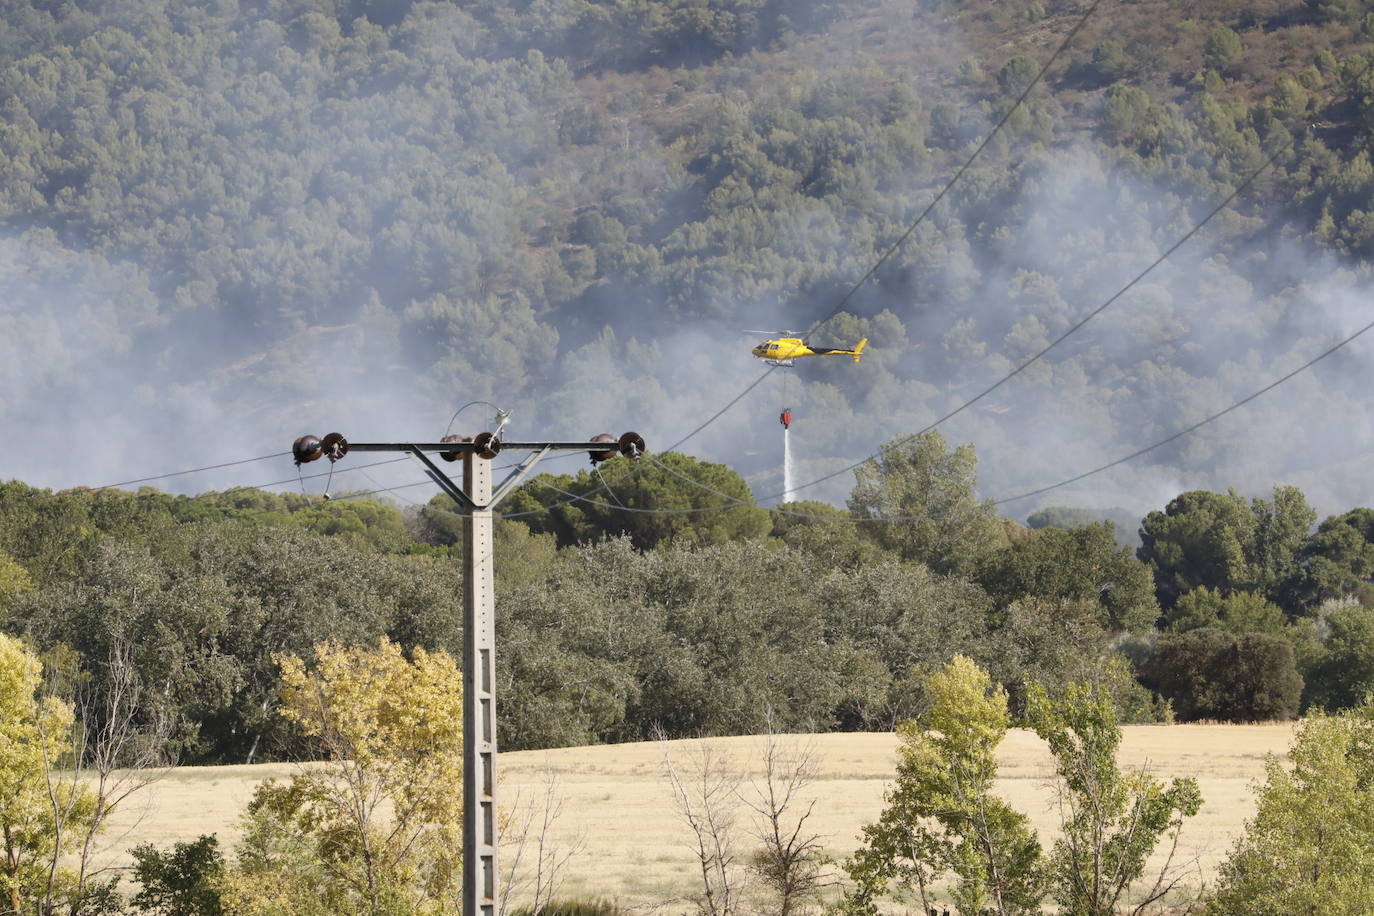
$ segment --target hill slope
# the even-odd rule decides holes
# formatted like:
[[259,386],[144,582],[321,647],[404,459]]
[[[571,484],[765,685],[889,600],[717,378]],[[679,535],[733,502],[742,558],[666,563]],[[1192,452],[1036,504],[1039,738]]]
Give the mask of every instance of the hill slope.
[[[740,327],[807,326],[828,314],[925,207],[1087,8],[1070,1],[910,5],[879,0],[600,3],[581,0],[531,6],[366,3],[74,4],[57,9],[8,0],[0,65],[6,107],[0,118],[0,292],[5,378],[0,415],[19,441],[7,471],[40,484],[100,483],[159,471],[175,456],[262,454],[311,429],[341,428],[358,439],[438,430],[457,406],[478,398],[515,408],[519,431],[556,436],[638,427],[654,446],[675,442],[758,376]],[[778,492],[779,455],[770,420],[792,405],[801,477],[810,481],[945,413],[1085,315],[1171,245],[1274,150],[1286,150],[1229,211],[1117,306],[1020,380],[950,426],[950,438],[979,445],[989,495],[1049,482],[1068,453],[1076,470],[1134,449],[1250,392],[1349,330],[1367,294],[1374,180],[1367,153],[1374,87],[1359,55],[1374,27],[1356,2],[1177,3],[1104,3],[952,194],[822,332],[826,340],[874,339],[863,365],[799,367],[789,389],[775,378],[687,446],[749,473],[762,496]],[[1356,502],[1352,460],[1371,445],[1363,349],[1239,417],[1071,493],[1081,503],[1140,508],[1191,484],[1264,490],[1277,479],[1304,485],[1330,506]],[[104,442],[99,462],[63,447],[73,434]],[[846,476],[804,494],[836,501],[849,490]],[[229,470],[189,486],[260,482]]]

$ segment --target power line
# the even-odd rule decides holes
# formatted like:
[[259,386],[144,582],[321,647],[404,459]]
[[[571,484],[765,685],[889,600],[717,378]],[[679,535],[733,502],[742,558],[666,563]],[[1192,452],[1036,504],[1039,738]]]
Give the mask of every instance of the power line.
[[[527,485],[536,485],[550,489],[566,496],[567,498],[530,510],[513,513],[495,513],[499,519],[515,519],[543,513],[579,501],[590,502],[597,505],[609,505],[588,498],[604,490],[610,493],[610,486],[602,476],[601,484],[584,494],[574,494],[551,485],[541,480],[540,476],[529,481]],[[430,484],[433,480],[425,479],[389,487],[380,487],[374,490],[353,492],[332,498],[340,501]],[[471,514],[441,508],[402,497],[407,502],[425,511],[457,518],[471,518]],[[617,483],[627,481],[639,472],[637,464],[635,470],[617,479]],[[493,470],[508,469],[516,464],[499,466]],[[279,482],[279,484],[292,483],[294,479]],[[398,460],[409,460],[405,458],[380,463],[391,463]],[[557,460],[557,455],[545,461]],[[324,476],[323,473],[309,476]]]
[[[667,515],[693,514],[735,508],[736,505],[654,509],[616,505],[603,501],[591,499],[589,494],[579,495],[546,483],[539,483],[539,485],[568,497],[567,502],[582,502],[616,512],[624,512],[636,514]],[[517,513],[503,518],[513,518],[525,513]]]
[[249,458],[207,466],[177,471],[104,485],[93,489],[97,491],[152,481],[241,465],[284,456],[292,454],[288,451]]
[[1214,421],[1236,410],[1275,388],[1336,352],[1367,332],[1374,328],[1373,321],[1304,364],[1257,391],[1221,410],[1157,442],[1101,466],[1056,483],[1013,496],[1000,498],[992,502],[998,505],[1032,497],[1066,486],[1115,467],[1169,444]]
[[[1228,406],[1156,442],[1100,466],[1054,483],[1015,495],[989,500],[985,505],[1000,505],[1025,499],[1058,489],[1111,469],[1169,444],[1237,410],[1278,387],[1331,356],[1374,328],[1372,321],[1303,364]],[[563,503],[583,502],[614,512],[667,515],[722,511],[743,506],[763,508],[716,489],[677,471],[652,456],[645,455],[655,466],[680,479],[701,489],[731,500],[731,504],[677,509],[653,509],[616,505],[591,498],[601,487],[584,494],[576,494],[538,479],[530,482],[565,496]],[[942,517],[945,513],[876,517],[861,517],[804,513],[775,508],[770,511],[792,517],[829,521],[859,523],[892,523]],[[429,481],[418,481],[414,483],[363,493],[356,493],[340,498],[347,499],[423,484]],[[552,505],[536,510],[501,516],[511,518],[556,508]],[[461,514],[435,509],[443,514],[461,516]]]
[[[1015,495],[989,500],[987,504],[1000,505],[1032,497],[1064,487],[1116,467],[1171,443],[1239,409],[1329,357],[1374,328],[1372,321],[1328,348],[1305,363],[1228,406],[1158,441],[1105,464],[1057,482]],[[576,495],[544,483],[540,484],[577,500],[587,502],[612,511],[629,511],[645,513],[683,513],[727,510],[741,506],[763,508],[718,490],[676,470],[651,456],[645,456],[655,465],[671,475],[703,490],[731,500],[731,504],[670,510],[632,509]],[[870,518],[797,512],[775,507],[769,511],[792,517],[830,521],[844,521],[856,523],[913,521],[939,517],[947,513],[875,517]]]
[[[1054,340],[983,391],[918,431],[895,440],[894,445],[903,444],[931,430],[972,406],[1032,365],[1124,295],[1195,235],[1247,188],[1282,155],[1292,147],[1295,141],[1291,133],[1287,140],[1279,145],[1269,157],[1196,225],[1119,291]],[[782,493],[771,494],[761,498],[766,500],[785,496],[789,493],[808,488],[853,470],[878,456],[878,452],[860,461]],[[1374,56],[1372,54],[1351,84],[1355,84],[1374,67]]]
[[[976,395],[917,431],[894,440],[892,446],[902,445],[932,430],[968,409],[1019,375],[1050,352],[1125,295],[1200,231],[1279,158],[1291,145],[1291,141],[1284,143],[1199,222],[1118,291],[1044,347]],[[881,453],[874,453],[866,458],[809,482],[794,486],[788,492],[794,492],[811,487],[853,470],[876,458]],[[786,492],[762,496],[764,500],[785,496]]]
[[935,208],[943,200],[1029,96],[1055,62],[1068,47],[1100,4],[1102,0],[1094,0],[1019,96],[955,174],[904,233],[894,242],[870,269],[856,282],[828,315],[816,322],[804,336],[805,341],[821,326],[833,318],[847,305],[850,300],[904,244]]
[[[1040,82],[1048,70],[1066,49],[1103,0],[1094,0],[1020,95],[968,158],[912,223],[851,288],[828,315],[815,323],[803,336],[804,341],[810,338],[816,330],[840,312],[861,287],[871,279],[876,273],[909,238],[964,175]],[[675,450],[716,421],[775,371],[779,367],[773,366],[708,419],[663,451]]]
[[[269,487],[298,483],[307,480],[330,476],[331,471],[324,471],[316,473],[306,474],[267,483],[248,485],[241,485],[227,489],[265,489]],[[355,472],[368,468],[395,463],[406,460],[405,457],[374,462],[367,464],[344,468],[333,469],[331,473],[340,474]]]
[[[827,316],[814,324],[803,338],[809,338],[819,327],[839,313],[862,286],[870,280],[926,219],[933,210],[949,193],[1042,80],[1048,70],[1062,54],[1103,1],[1094,0],[1026,87],[973,152],[915,220],[851,288]],[[675,450],[716,421],[774,372],[777,367],[772,367],[704,422],[665,450]],[[191,469],[116,483],[97,488],[99,490],[213,470],[280,456],[289,453],[276,453],[256,458]]]
[[[1207,225],[1214,217],[1228,206],[1294,144],[1294,138],[1290,136],[1200,221],[1116,293],[1042,349],[972,398],[966,401],[922,429],[896,440],[896,444],[908,442],[965,411],[1023,372],[1027,368],[1038,361],[1125,295]],[[1012,106],[964,164],[908,229],[881,257],[869,271],[850,289],[831,313],[811,327],[805,336],[809,337],[816,329],[839,313],[852,297],[901,246],[973,163],[1014,112],[1019,108],[1053,63],[1068,46],[1101,2],[1095,0]],[[1086,473],[1077,477],[1034,492],[1006,498],[999,502],[1010,502],[1063,486],[1109,468],[1160,447],[1257,397],[1301,371],[1300,369],[1223,412],[1150,447],[1107,466]],[[665,451],[675,450],[716,421],[779,368],[774,365],[697,427],[668,447]],[[878,452],[860,461],[811,481],[791,488],[788,493],[811,487],[853,470],[877,457]],[[688,478],[683,478],[709,491],[732,500],[732,505],[699,508],[689,511],[717,511],[749,504]],[[1365,331],[1361,330],[1303,368],[1311,365],[1348,343]],[[618,507],[588,499],[559,490],[569,497],[614,509]],[[683,476],[655,460],[656,465],[678,476]],[[1374,56],[1364,66],[1364,72],[1374,67]],[[765,495],[764,500],[782,497],[787,493]],[[546,507],[551,509],[568,503],[571,499]],[[626,475],[617,480],[618,484],[632,475]],[[640,472],[637,466],[631,474]],[[604,488],[609,488],[602,477]]]

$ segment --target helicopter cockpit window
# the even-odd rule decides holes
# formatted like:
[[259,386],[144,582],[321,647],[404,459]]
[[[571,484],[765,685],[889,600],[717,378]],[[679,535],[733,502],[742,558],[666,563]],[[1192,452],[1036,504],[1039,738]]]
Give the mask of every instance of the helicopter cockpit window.
[[775,351],[779,349],[779,345],[776,343],[771,343],[768,348],[771,351]]

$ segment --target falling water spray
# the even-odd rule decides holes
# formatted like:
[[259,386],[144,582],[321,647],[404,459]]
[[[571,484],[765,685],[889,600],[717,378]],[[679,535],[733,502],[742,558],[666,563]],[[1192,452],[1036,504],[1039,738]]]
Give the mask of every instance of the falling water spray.
[[780,416],[780,421],[784,428],[783,441],[783,495],[782,502],[791,502],[794,483],[794,475],[792,459],[790,448],[790,426],[792,415],[790,408],[784,408]]

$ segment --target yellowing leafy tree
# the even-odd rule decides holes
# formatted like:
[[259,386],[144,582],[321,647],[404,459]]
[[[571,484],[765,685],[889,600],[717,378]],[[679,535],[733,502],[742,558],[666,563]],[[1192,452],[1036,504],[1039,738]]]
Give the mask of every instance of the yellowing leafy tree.
[[38,658],[18,640],[0,633],[0,839],[4,844],[0,860],[0,912],[49,915],[75,893],[76,877],[56,865],[58,857],[79,847],[85,836],[79,825],[90,818],[92,805],[89,793],[72,782],[53,778],[52,771],[71,747],[72,708],[61,700],[41,694],[42,666]]
[[345,647],[329,641],[316,647],[314,668],[295,655],[278,656],[282,679],[282,714],[319,745],[328,760],[294,776],[288,785],[261,785],[251,803],[235,868],[226,876],[223,893],[226,912],[256,916],[275,914],[449,914],[461,909],[462,715],[461,673],[448,654],[417,649],[408,662],[398,646],[383,638],[375,648]]
[[[1147,860],[1164,835],[1172,838],[1174,850],[1183,821],[1199,811],[1202,798],[1194,778],[1175,779],[1167,786],[1143,770],[1122,771],[1115,760],[1121,739],[1115,704],[1109,692],[1086,684],[1070,684],[1060,699],[1052,699],[1041,684],[1028,687],[1028,720],[1055,757],[1063,835],[1056,841],[1050,859],[1052,893],[1068,916],[1110,916],[1117,913],[1146,867]],[[1173,854],[1148,888],[1136,890],[1139,897],[1130,913],[1139,914],[1174,890],[1182,873],[1172,868]]]
[[1006,691],[992,686],[989,675],[970,659],[957,655],[950,664],[927,679],[930,709],[897,729],[901,741],[896,784],[885,796],[887,805],[877,823],[864,826],[864,843],[845,866],[856,886],[844,901],[847,913],[878,914],[877,899],[891,891],[918,895],[922,911],[931,910],[930,886],[949,871],[958,878],[951,895],[960,913],[1038,914],[1046,886],[1040,846],[1025,817],[991,793],[997,769],[995,750],[1010,726]]
[[1265,783],[1259,787],[1257,811],[1220,870],[1218,886],[1206,911],[1217,916],[1281,913],[1309,915],[1374,913],[1374,710],[1368,706],[1335,716],[1313,715],[1300,729],[1291,752],[1291,770],[1275,758],[1267,761]]

